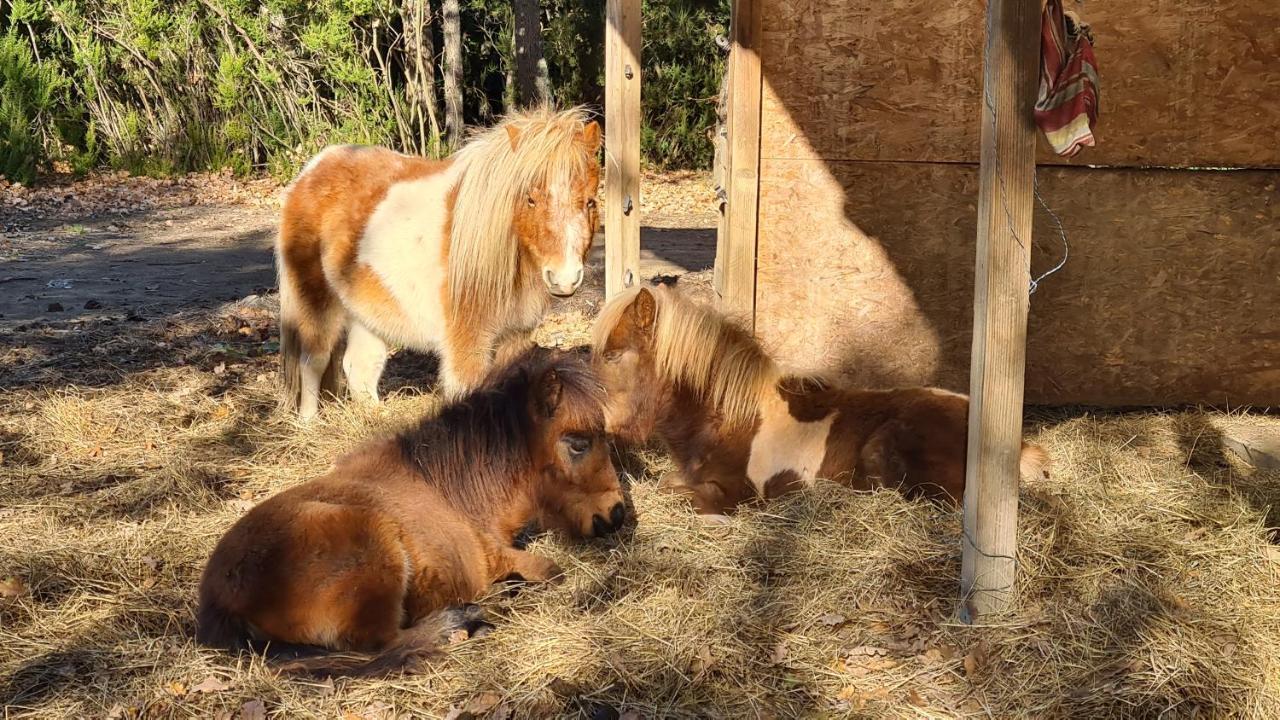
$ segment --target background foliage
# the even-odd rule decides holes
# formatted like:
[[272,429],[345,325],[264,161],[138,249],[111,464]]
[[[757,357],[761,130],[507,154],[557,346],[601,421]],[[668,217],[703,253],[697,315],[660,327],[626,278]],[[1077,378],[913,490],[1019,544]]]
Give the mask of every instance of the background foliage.
[[[405,84],[401,0],[0,0],[0,173],[23,182],[54,168],[77,171],[101,164],[151,174],[229,167],[241,172],[265,170],[286,178],[320,147],[337,142],[377,143],[432,156],[448,152],[441,139],[415,118]],[[644,7],[644,150],[647,161],[659,167],[707,167],[712,156],[708,133],[715,120],[715,102],[724,60],[713,39],[727,32],[728,0],[646,0]],[[558,103],[602,105],[604,12],[603,0],[544,0],[542,4],[545,51]],[[507,108],[512,96],[512,10],[509,0],[463,0],[464,107],[467,124],[487,123]],[[432,2],[434,49],[442,48],[438,3]],[[440,89],[437,61],[437,115]]]

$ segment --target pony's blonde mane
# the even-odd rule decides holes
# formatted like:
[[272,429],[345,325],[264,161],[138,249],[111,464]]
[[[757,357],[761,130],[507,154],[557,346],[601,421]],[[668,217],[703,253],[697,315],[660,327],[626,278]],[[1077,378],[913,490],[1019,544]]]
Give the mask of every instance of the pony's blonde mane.
[[[772,392],[783,372],[751,333],[729,317],[706,305],[696,303],[677,290],[659,286],[648,288],[655,298],[655,319],[652,348],[658,373],[664,381],[684,385],[721,413],[727,425],[748,425],[755,420],[761,400]],[[622,319],[625,311],[636,300],[640,287],[621,292],[604,306],[593,328],[593,345],[598,351],[603,349],[611,332]]]
[[[582,107],[559,111],[543,107],[509,113],[500,123],[478,134],[453,156],[462,172],[453,209],[448,268],[450,298],[454,308],[467,308],[497,314],[508,308],[518,282],[520,246],[512,227],[516,207],[532,189],[587,172],[595,159],[582,138],[588,118]],[[519,130],[517,146],[513,151],[507,128]]]

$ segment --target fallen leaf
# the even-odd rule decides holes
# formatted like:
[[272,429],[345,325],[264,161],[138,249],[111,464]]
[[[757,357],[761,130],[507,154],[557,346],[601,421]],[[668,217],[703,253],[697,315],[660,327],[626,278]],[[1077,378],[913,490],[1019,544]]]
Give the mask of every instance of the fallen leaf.
[[474,697],[464,706],[463,711],[475,715],[479,715],[487,712],[497,706],[501,702],[501,697],[495,693],[487,692]]
[[0,581],[0,600],[12,600],[25,595],[28,593],[28,587],[22,579],[14,577],[7,577]]
[[102,456],[103,452],[101,445],[97,445],[89,453],[89,457],[93,458],[97,458]]
[[141,714],[139,707],[132,705],[127,706],[117,703],[110,708],[106,716],[106,720],[126,720],[137,717]]
[[186,685],[180,682],[171,682],[166,687],[167,692],[175,697],[182,697],[186,695],[188,691]]
[[771,664],[776,665],[782,664],[788,655],[788,649],[784,641],[779,641],[775,646],[772,652],[771,659]]
[[146,577],[140,585],[142,589],[149,589],[153,587],[158,583],[155,577]]
[[828,613],[819,617],[818,621],[824,625],[831,627],[837,626],[847,622],[847,618],[841,614],[835,613]]
[[244,703],[240,709],[239,716],[239,720],[266,720],[266,709],[263,701],[254,699]]
[[908,703],[916,707],[925,707],[927,703],[923,696],[915,689],[912,689],[908,695]]
[[942,661],[944,658],[942,651],[936,648],[932,648],[917,656],[920,661],[925,664],[932,664]]
[[230,685],[215,676],[211,675],[203,680],[198,684],[191,688],[192,693],[200,694],[202,693],[207,694],[221,692],[230,688]]
[[155,443],[151,440],[147,440],[143,448],[147,451],[153,451],[156,447]]
[[966,677],[972,677],[982,669],[987,664],[987,645],[985,640],[980,640],[974,647],[965,657],[963,663],[965,671]]
[[699,651],[698,655],[690,662],[690,671],[696,674],[701,674],[710,670],[714,663],[714,661],[709,647],[704,645]]

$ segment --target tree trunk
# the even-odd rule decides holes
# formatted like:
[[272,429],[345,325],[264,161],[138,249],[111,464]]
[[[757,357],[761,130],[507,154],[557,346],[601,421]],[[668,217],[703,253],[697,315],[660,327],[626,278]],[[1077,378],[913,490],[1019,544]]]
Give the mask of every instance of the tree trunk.
[[455,149],[461,145],[464,128],[463,123],[462,68],[462,38],[459,0],[443,0],[443,23],[442,27],[444,43],[443,84],[445,110],[445,126],[450,146]]
[[514,47],[518,104],[524,106],[547,104],[550,100],[550,88],[548,68],[544,56],[541,29],[541,14],[538,0],[513,0],[514,20]]
[[432,26],[434,15],[427,0],[404,0],[401,7],[405,55],[404,65],[407,97],[414,109],[414,117],[417,123],[419,150],[423,151],[439,147],[440,129],[437,114],[434,60],[435,54]]

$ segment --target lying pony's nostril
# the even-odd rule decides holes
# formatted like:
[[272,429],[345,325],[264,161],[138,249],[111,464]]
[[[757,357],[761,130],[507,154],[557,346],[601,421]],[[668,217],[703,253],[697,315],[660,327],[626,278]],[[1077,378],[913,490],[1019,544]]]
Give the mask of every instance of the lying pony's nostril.
[[625,506],[622,502],[618,502],[613,507],[610,513],[610,518],[613,530],[617,530],[621,528],[625,521]]
[[610,533],[611,530],[605,519],[599,514],[594,514],[592,524],[593,535],[597,537],[601,537]]

